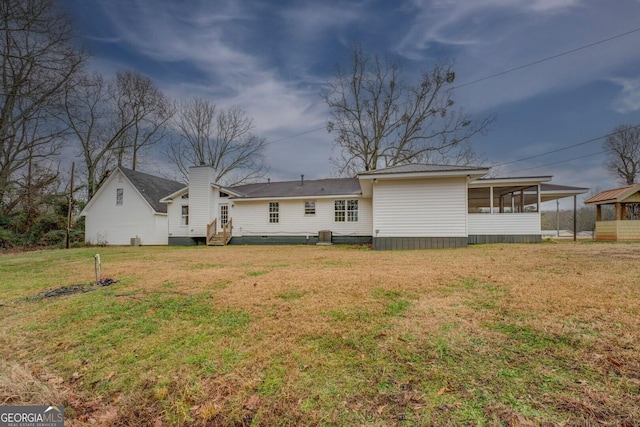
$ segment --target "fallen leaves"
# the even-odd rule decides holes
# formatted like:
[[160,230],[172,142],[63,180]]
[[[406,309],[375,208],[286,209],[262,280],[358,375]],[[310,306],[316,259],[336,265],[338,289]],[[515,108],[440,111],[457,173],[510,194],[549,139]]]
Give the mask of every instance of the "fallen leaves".
[[253,411],[257,410],[261,403],[261,401],[260,397],[256,394],[254,394],[249,397],[245,402],[243,406],[246,410]]
[[438,396],[440,396],[448,392],[449,392],[453,391],[449,388],[447,387],[442,387],[437,393]]

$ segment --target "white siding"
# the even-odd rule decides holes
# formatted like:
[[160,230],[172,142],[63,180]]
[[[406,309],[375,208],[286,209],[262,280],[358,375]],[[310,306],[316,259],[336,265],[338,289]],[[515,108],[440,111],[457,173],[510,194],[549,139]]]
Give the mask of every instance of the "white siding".
[[204,237],[206,234],[206,226],[211,223],[213,218],[217,216],[217,200],[218,190],[211,186],[215,177],[213,168],[206,166],[200,166],[189,168],[189,224],[188,231],[190,237]]
[[[116,171],[94,197],[85,212],[85,241],[94,244],[129,245],[132,237],[139,237],[142,245],[166,245],[168,241],[167,236],[167,224],[166,215],[156,213],[129,182],[120,171]],[[116,205],[116,192],[118,188],[123,188],[123,202],[121,206]]]
[[[156,243],[147,243],[145,244],[164,245],[168,245],[168,215],[164,214],[157,214],[157,212],[154,216],[155,221],[156,239]],[[142,240],[140,244],[143,244]]]
[[504,214],[469,214],[468,219],[469,235],[530,235],[541,234],[541,222],[539,213],[506,213]]
[[[320,230],[330,230],[335,235],[372,236],[372,221],[371,200],[354,197],[338,197],[334,199],[315,199],[311,198],[303,200],[271,200],[279,202],[279,223],[269,223],[269,201],[241,201],[235,200],[228,215],[233,219],[233,236],[267,235],[271,236],[278,235],[286,236],[301,235],[317,235]],[[344,200],[353,199],[358,199],[358,221],[334,222],[334,203],[336,199]],[[304,200],[316,200],[316,215],[304,215]]]
[[182,213],[182,205],[189,205],[189,199],[182,199],[181,196],[176,196],[172,202],[167,204],[169,237],[189,237],[189,225],[182,225],[181,221]]
[[380,179],[373,185],[373,225],[374,237],[466,237],[467,195],[466,179],[461,177],[446,179],[423,179],[389,180]]

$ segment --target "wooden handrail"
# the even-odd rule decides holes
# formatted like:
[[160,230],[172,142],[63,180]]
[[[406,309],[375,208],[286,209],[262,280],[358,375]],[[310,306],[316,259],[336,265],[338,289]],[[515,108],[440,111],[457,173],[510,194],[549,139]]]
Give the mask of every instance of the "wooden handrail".
[[211,223],[207,225],[206,234],[207,243],[209,243],[217,234],[217,218],[214,218],[212,222],[213,223]]
[[[214,218],[212,222],[206,226],[206,241],[208,245],[211,241],[219,235],[217,227],[217,218]],[[231,217],[226,224],[222,224],[222,229],[221,231],[223,240],[225,245],[231,240],[232,236],[232,231],[233,227]]]
[[[222,239],[225,245],[230,241],[233,236],[233,219],[229,217],[229,221],[225,224],[222,224]],[[216,238],[221,233],[218,230],[218,219],[214,218],[211,224],[207,224],[207,244],[210,244],[212,240]]]
[[223,239],[225,243],[226,244],[232,237],[232,218],[229,218],[228,222],[227,223],[223,225],[222,229],[223,235]]

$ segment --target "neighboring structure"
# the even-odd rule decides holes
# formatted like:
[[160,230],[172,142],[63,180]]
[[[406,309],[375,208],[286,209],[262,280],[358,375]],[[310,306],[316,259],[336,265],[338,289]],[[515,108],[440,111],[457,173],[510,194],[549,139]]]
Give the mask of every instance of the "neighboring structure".
[[[596,207],[596,240],[607,241],[619,241],[640,240],[640,184],[636,184],[608,190],[601,192],[585,201],[585,204],[594,204]],[[602,206],[611,205],[615,206],[615,216],[612,221],[602,221]]]
[[[551,176],[496,178],[483,178],[489,173],[489,168],[442,165],[411,164],[361,173],[355,178],[341,178],[297,181],[256,183],[226,188],[214,182],[215,173],[209,166],[190,167],[189,186],[167,185],[157,201],[166,207],[166,239],[148,240],[130,226],[121,231],[106,230],[120,227],[117,220],[124,213],[113,204],[118,187],[113,174],[100,190],[83,213],[87,218],[87,241],[95,243],[98,230],[105,235],[119,235],[119,239],[103,239],[110,244],[128,244],[127,238],[140,237],[140,244],[264,244],[287,243],[307,244],[324,243],[372,243],[375,249],[405,249],[459,247],[477,243],[504,242],[537,242],[541,240],[540,202],[585,193],[587,189],[547,184]],[[152,221],[147,209],[123,218],[123,222],[135,218],[142,224]],[[116,172],[124,178],[137,173],[120,168]],[[95,225],[101,221],[93,218],[99,211],[105,221],[101,229]],[[153,215],[163,212],[155,209]]]

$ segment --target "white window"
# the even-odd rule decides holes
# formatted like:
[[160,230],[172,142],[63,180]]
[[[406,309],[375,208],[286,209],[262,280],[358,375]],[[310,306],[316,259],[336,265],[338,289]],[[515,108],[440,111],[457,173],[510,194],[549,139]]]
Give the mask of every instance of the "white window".
[[335,222],[344,222],[345,220],[346,205],[344,200],[335,200],[335,214],[334,218]]
[[221,205],[220,206],[220,221],[221,225],[224,225],[228,223],[228,219],[229,207],[227,204],[223,204]]
[[345,220],[349,222],[358,222],[358,200],[352,199],[354,200],[335,200],[335,214],[334,218],[335,222],[345,222]]
[[118,206],[122,206],[123,204],[123,188],[117,188],[116,191],[116,205]]
[[189,224],[189,206],[183,205],[181,208],[181,225],[185,226]]
[[347,221],[352,222],[357,222],[358,220],[358,200],[347,200]]
[[315,215],[316,213],[315,201],[305,201],[304,204],[304,214],[307,215]]
[[270,202],[269,205],[269,223],[279,223],[279,202]]

